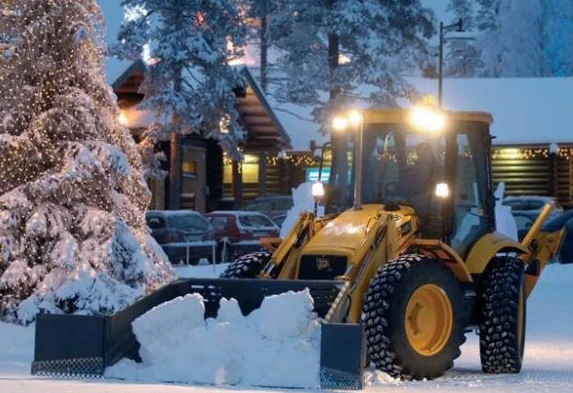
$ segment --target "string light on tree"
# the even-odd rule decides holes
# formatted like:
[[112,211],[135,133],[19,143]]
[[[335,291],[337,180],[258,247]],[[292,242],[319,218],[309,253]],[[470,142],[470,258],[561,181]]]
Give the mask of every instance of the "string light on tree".
[[0,318],[29,324],[38,312],[111,312],[122,308],[174,276],[162,251],[151,237],[145,224],[144,213],[151,197],[141,172],[141,158],[130,133],[119,120],[120,113],[113,94],[105,80],[104,63],[105,46],[102,31],[104,24],[97,0],[37,0],[33,1],[5,0],[0,3]]

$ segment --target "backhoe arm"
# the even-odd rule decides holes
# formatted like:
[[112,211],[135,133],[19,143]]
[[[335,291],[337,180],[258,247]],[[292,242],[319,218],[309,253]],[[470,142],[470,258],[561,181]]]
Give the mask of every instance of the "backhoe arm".
[[553,228],[542,230],[542,226],[549,215],[552,208],[550,204],[546,204],[527,234],[522,241],[522,245],[530,250],[530,253],[521,255],[520,258],[526,265],[525,276],[525,295],[528,297],[537,283],[541,274],[545,268],[548,262],[552,260],[559,252],[566,230],[563,225]]
[[315,215],[309,211],[301,213],[293,227],[282,241],[275,243],[276,248],[273,253],[271,258],[271,262],[261,274],[262,278],[294,279],[297,258],[303,246],[313,235],[316,229],[317,222]]

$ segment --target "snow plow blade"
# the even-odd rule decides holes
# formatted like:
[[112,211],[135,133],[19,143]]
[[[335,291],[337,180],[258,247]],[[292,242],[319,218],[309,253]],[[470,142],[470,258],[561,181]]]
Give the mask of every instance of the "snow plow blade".
[[[133,321],[155,306],[186,294],[199,293],[204,299],[206,319],[216,317],[220,298],[236,299],[244,316],[260,307],[265,297],[292,291],[301,291],[308,288],[314,301],[314,310],[322,319],[326,316],[340,291],[341,283],[334,281],[234,279],[180,279],[143,298],[127,308],[113,315],[68,315],[38,314],[36,324],[34,360],[31,369],[33,375],[76,377],[101,377],[106,369],[124,357],[139,361],[139,346],[131,327]],[[320,382],[322,388],[337,389],[363,389],[364,347],[362,325],[323,322],[321,330]]]

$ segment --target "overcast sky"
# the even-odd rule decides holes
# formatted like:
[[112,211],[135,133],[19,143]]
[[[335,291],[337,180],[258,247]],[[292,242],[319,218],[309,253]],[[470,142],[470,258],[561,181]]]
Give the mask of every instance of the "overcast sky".
[[[107,40],[110,44],[115,42],[119,28],[123,18],[123,13],[119,0],[98,0],[103,10],[107,25]],[[107,72],[109,84],[114,82],[127,67],[129,63],[112,59],[108,59]],[[425,6],[433,8],[436,13],[438,21],[444,19],[446,14],[445,10],[448,0],[422,0],[422,2]]]

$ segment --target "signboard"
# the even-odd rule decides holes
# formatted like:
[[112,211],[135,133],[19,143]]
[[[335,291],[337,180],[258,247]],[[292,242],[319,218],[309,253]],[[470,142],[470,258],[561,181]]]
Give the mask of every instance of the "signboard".
[[[307,168],[306,171],[306,182],[312,182],[310,183],[316,182],[318,181],[319,169],[317,168]],[[330,169],[329,167],[326,167],[322,168],[321,178],[321,182],[325,184],[328,184],[329,179],[330,175]]]

